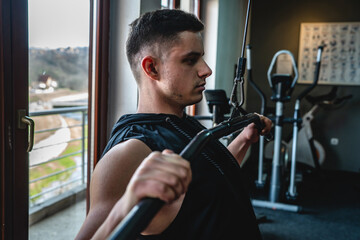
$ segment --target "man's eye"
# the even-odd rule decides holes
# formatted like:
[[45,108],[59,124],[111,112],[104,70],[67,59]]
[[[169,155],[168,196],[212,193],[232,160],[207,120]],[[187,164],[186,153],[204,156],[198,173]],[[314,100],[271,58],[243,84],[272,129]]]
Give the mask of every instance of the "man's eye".
[[186,59],[185,62],[190,65],[194,65],[197,61],[197,59],[193,58],[189,58],[191,59]]

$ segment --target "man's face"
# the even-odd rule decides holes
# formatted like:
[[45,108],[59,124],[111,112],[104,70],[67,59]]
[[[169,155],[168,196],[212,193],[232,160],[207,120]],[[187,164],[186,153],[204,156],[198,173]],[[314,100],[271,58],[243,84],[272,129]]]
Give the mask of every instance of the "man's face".
[[211,70],[203,59],[204,51],[202,40],[200,34],[186,31],[179,34],[180,40],[175,43],[167,50],[163,51],[160,72],[160,84],[162,92],[169,103],[178,105],[184,107],[201,101],[202,97],[202,93],[205,89],[206,78],[211,75],[212,71]]

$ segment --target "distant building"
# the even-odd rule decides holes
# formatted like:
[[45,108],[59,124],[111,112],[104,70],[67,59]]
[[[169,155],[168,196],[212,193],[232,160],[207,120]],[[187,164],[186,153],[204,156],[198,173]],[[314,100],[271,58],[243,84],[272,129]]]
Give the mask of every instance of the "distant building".
[[38,80],[38,88],[43,90],[47,89],[56,88],[58,86],[57,81],[50,76],[51,75],[41,74],[43,75],[39,75]]

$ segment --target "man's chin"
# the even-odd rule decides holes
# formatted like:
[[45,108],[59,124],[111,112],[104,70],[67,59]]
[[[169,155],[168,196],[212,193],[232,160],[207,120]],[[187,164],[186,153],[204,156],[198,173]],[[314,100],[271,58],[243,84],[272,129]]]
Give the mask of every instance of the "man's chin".
[[200,99],[201,100],[191,102],[188,104],[186,104],[186,107],[191,106],[200,102],[202,100]]
[[187,106],[191,106],[191,105],[199,103],[203,98],[202,94],[200,98],[199,96],[199,98],[194,100],[195,101],[191,101],[188,105],[187,103]]

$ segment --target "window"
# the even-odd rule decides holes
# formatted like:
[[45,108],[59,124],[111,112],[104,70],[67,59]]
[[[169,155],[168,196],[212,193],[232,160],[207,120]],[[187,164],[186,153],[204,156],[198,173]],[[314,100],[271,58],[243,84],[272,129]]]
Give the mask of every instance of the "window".
[[[87,178],[87,159],[88,105],[89,51],[90,9],[92,1],[86,0],[28,0],[29,26],[29,113],[35,122],[35,143],[33,149],[29,154],[29,198],[30,226],[43,218],[45,208],[51,212],[56,212],[56,204],[71,196],[84,200]],[[78,231],[78,226],[82,224],[86,211],[82,210],[82,220],[68,218],[67,222],[74,226],[74,231]],[[30,227],[30,238],[37,238],[36,227]],[[60,232],[56,234],[64,234]]]

